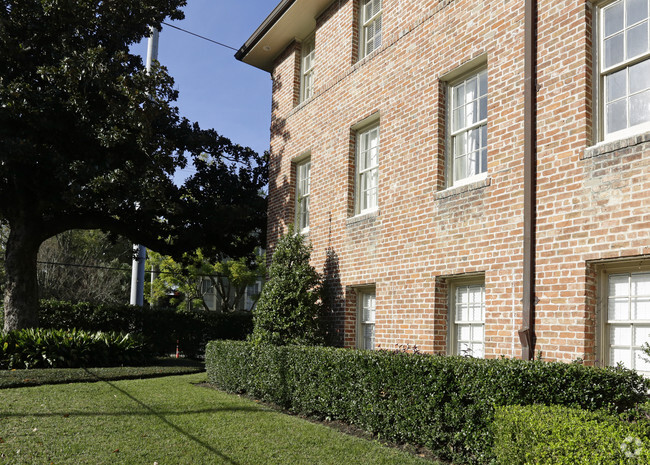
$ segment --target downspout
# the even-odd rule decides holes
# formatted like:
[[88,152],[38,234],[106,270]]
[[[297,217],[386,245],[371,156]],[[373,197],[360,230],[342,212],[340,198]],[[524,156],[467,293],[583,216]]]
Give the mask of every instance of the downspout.
[[522,328],[518,331],[522,346],[521,358],[525,360],[530,360],[534,358],[536,338],[535,331],[535,306],[537,302],[535,295],[535,257],[536,175],[537,150],[536,143],[536,81],[537,23],[537,0],[525,0],[525,44],[524,71],[525,75],[524,86],[524,209],[523,278],[522,321]]

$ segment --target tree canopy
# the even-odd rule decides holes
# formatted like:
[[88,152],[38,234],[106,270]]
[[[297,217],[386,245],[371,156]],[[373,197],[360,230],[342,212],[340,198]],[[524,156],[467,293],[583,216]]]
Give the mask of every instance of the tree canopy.
[[[69,229],[99,229],[120,235],[158,251],[176,256],[200,246],[206,254],[219,252],[234,257],[250,252],[265,232],[265,200],[260,193],[267,180],[266,158],[232,142],[212,129],[206,130],[180,116],[174,104],[178,94],[165,68],[156,64],[148,74],[140,57],[131,54],[128,47],[147,36],[151,27],[160,28],[164,19],[182,19],[185,0],[121,0],[115,3],[102,0],[0,0],[0,219],[10,227],[6,248],[5,330],[37,325],[36,255],[42,241]],[[173,172],[193,162],[197,172],[181,186],[173,184]]]

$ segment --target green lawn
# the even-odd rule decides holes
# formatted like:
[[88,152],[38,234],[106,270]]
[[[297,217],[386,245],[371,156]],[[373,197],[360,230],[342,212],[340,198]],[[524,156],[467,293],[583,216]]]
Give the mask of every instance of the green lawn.
[[346,435],[330,428],[271,410],[252,401],[194,385],[205,380],[205,373],[140,380],[109,381],[29,387],[0,390],[0,464],[155,464],[163,465],[208,464],[311,464],[424,464],[429,462],[377,443]]

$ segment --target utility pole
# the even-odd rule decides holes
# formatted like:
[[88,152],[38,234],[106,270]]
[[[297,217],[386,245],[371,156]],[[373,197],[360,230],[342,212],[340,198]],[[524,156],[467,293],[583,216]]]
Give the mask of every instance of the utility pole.
[[[146,249],[143,245],[134,244],[134,258],[132,264],[132,273],[131,288],[130,305],[143,306],[144,294],[144,277],[145,271]],[[158,56],[158,52],[159,32],[157,28],[151,27],[151,36],[149,37],[147,54],[146,67],[147,72],[150,73],[153,60],[157,60]]]

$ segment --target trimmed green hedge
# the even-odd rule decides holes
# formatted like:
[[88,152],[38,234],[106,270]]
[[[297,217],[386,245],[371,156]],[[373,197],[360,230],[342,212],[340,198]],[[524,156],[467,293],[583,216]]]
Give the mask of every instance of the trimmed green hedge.
[[182,311],[174,309],[156,309],[127,305],[93,305],[85,302],[75,304],[53,300],[43,300],[40,304],[39,322],[42,328],[76,328],[88,331],[125,332],[141,334],[149,341],[155,354],[160,355],[174,354],[178,339],[181,352],[186,356],[194,358],[203,354],[208,341],[218,339],[229,339],[242,340],[253,331],[251,312],[221,313],[202,311]]
[[148,361],[151,357],[143,336],[128,334],[99,332],[91,333],[79,330],[25,329],[6,333],[0,331],[0,369],[59,368],[117,366],[125,364],[140,364]]
[[214,341],[208,344],[206,352],[206,368],[210,382],[229,392],[245,393],[260,399],[276,403],[294,412],[352,423],[388,440],[424,445],[443,458],[460,463],[487,463],[492,457],[493,435],[491,429],[495,406],[521,404],[560,404],[593,410],[608,408],[624,411],[644,400],[646,382],[642,377],[628,370],[594,368],[576,364],[531,362],[509,359],[490,360],[378,351],[364,351],[319,347],[289,346],[277,347],[230,341]]
[[650,424],[646,421],[631,423],[623,421],[616,416],[600,412],[593,412],[561,406],[510,406],[497,408],[493,427],[495,438],[494,450],[498,463],[504,465],[591,465],[646,464],[650,463]]

